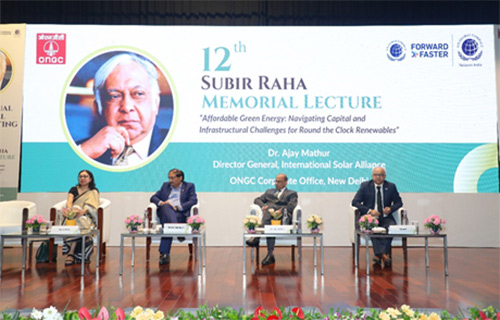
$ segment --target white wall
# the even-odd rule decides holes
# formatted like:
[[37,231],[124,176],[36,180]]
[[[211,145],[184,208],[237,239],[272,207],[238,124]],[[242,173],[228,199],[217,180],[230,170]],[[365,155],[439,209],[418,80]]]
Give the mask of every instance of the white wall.
[[[405,207],[408,211],[410,220],[418,220],[422,229],[424,219],[431,214],[436,214],[447,220],[445,231],[448,235],[448,246],[467,247],[500,247],[500,194],[490,194],[403,193],[402,196]],[[250,204],[259,193],[199,193],[200,215],[207,220],[207,246],[234,246],[242,244],[242,221]],[[349,229],[351,225],[349,206],[354,193],[299,193],[299,202],[303,208],[305,218],[314,213],[322,216],[325,221],[324,231],[325,235],[324,242],[325,246],[350,246]],[[149,202],[150,193],[102,193],[101,196],[111,200],[112,206],[112,222],[110,246],[119,246],[120,238],[120,233],[125,231],[124,218],[131,214],[142,214],[145,207]],[[49,219],[49,208],[55,203],[66,198],[66,193],[20,193],[18,199],[34,201],[37,205],[37,212]],[[421,241],[415,240],[409,244],[422,245]],[[436,245],[443,243],[436,240]]]

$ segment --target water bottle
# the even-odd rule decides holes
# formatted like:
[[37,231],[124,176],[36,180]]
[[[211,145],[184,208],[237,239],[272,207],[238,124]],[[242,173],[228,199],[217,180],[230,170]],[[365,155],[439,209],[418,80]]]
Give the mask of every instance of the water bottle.
[[148,211],[147,208],[144,212],[144,216],[143,221],[144,225],[143,226],[144,229],[148,229],[149,227]]

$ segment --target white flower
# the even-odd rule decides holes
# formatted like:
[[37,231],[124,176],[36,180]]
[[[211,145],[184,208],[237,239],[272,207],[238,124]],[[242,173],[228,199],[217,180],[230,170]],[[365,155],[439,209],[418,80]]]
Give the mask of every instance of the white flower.
[[43,310],[43,317],[46,318],[55,316],[58,312],[56,308],[52,306]]
[[42,312],[34,308],[33,308],[32,312],[30,316],[30,318],[32,318],[36,320],[41,320],[43,315]]

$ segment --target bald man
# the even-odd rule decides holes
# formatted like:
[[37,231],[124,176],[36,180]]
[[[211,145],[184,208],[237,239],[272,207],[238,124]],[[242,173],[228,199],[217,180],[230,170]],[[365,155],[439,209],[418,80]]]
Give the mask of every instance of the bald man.
[[[288,179],[285,174],[278,174],[275,180],[275,188],[269,189],[263,194],[255,199],[254,203],[260,206],[263,211],[262,225],[270,225],[271,223],[272,217],[269,212],[269,209],[273,209],[284,214],[286,209],[287,215],[283,217],[283,224],[290,224],[293,211],[297,205],[298,199],[298,194],[294,191],[286,188]],[[275,263],[274,253],[275,237],[266,237],[268,253],[262,262],[263,266],[269,265]],[[254,246],[258,245],[260,238],[255,238],[247,241],[250,246]]]
[[[379,222],[379,226],[388,229],[390,225],[396,224],[392,213],[402,207],[403,203],[395,184],[385,180],[386,176],[386,170],[381,167],[375,167],[372,171],[372,180],[363,182],[352,201],[352,205],[360,210],[362,215],[370,215],[376,218]],[[382,239],[372,239],[374,253],[376,257],[374,259],[375,263],[380,265],[383,262],[386,267],[390,266],[392,261],[390,255],[392,238],[384,238]]]

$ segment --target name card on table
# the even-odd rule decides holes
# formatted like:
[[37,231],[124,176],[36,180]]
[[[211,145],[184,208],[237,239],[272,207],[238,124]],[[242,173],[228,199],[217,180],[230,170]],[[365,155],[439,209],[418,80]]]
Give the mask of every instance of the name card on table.
[[390,225],[389,228],[388,233],[391,234],[416,234],[416,227],[413,225]]
[[166,234],[184,234],[191,233],[191,228],[188,224],[184,223],[165,223],[163,226],[163,233]]
[[51,229],[50,234],[80,234],[80,228],[77,226],[69,226],[63,225],[65,226],[53,226]]
[[293,225],[265,225],[264,228],[264,233],[271,233],[288,234],[292,233],[293,227]]

